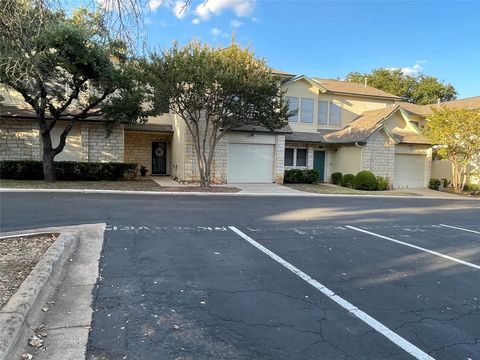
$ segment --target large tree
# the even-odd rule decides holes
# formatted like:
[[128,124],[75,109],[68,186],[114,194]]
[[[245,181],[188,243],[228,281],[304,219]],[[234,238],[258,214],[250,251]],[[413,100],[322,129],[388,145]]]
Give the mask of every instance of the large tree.
[[[0,15],[0,83],[9,89],[18,92],[35,112],[42,142],[42,152],[44,177],[46,181],[55,181],[54,158],[64,149],[68,135],[77,121],[99,116],[104,117],[108,128],[121,123],[128,123],[146,120],[149,111],[142,105],[150,101],[150,93],[144,73],[141,59],[136,59],[129,55],[125,42],[112,39],[99,14],[80,9],[69,16],[60,11],[53,11],[38,7],[38,2],[30,1],[8,1]],[[52,147],[51,130],[63,120],[67,121],[67,125],[63,128],[58,146]],[[22,21],[11,21],[17,18],[18,13],[22,14]]]
[[227,48],[214,48],[208,45],[193,41],[183,47],[175,45],[161,54],[152,55],[152,75],[155,79],[156,104],[167,104],[170,112],[179,116],[185,123],[192,137],[197,159],[202,187],[209,187],[211,179],[211,166],[217,144],[225,134],[233,129],[247,125],[263,126],[273,131],[282,127],[287,123],[290,114],[279,83],[271,74],[270,70],[264,61],[256,59],[250,50],[241,48],[234,44]]
[[390,69],[380,68],[368,73],[350,72],[345,79],[349,81],[364,84],[366,80],[368,85],[393,94],[402,97],[403,101],[416,104],[423,105],[435,103],[439,100],[443,102],[452,100],[456,98],[456,91],[451,84],[445,84],[434,77],[421,74],[417,76],[407,75],[400,69]]
[[427,136],[433,144],[437,144],[437,153],[442,157],[448,159],[452,162],[452,185],[458,191],[464,188],[470,174],[467,171],[469,164],[479,156],[480,152],[480,110],[453,109],[446,107],[442,107],[439,109],[433,109],[433,114],[429,116],[428,120],[425,126],[424,131]]

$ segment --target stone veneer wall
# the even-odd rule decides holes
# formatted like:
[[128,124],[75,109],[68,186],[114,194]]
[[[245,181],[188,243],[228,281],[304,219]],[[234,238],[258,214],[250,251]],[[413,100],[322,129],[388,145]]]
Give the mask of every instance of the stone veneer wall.
[[[216,184],[223,184],[227,182],[227,170],[228,142],[226,134],[219,142],[216,147],[214,158],[211,165],[211,183]],[[192,137],[187,128],[184,128],[185,134],[184,168],[185,172],[184,179],[180,179],[180,181],[184,181],[189,183],[194,182],[199,182],[200,180],[198,168],[197,157]],[[209,147],[207,147],[208,152]]]
[[381,176],[389,180],[389,183],[392,183],[394,176],[395,148],[394,142],[384,135],[383,131],[379,131],[369,138],[368,141],[362,150],[362,169],[371,171],[377,176]]
[[284,164],[285,152],[285,135],[277,135],[276,137],[275,154],[275,183],[279,184],[283,184],[284,180],[284,174],[285,168]]
[[[102,124],[82,124],[82,150],[82,154],[86,151],[83,147],[88,147],[88,157],[81,160],[92,162],[124,162],[124,131],[123,126],[118,126],[113,129],[111,134],[107,138],[107,134],[106,130]],[[87,130],[83,130],[83,127],[87,127]]]
[[0,119],[0,160],[41,160],[40,137],[37,123],[33,120],[14,120]]
[[152,174],[152,142],[163,141],[167,143],[167,174],[170,174],[170,160],[171,156],[170,149],[171,149],[170,142],[170,135],[164,134],[127,132],[125,134],[125,148],[124,161],[128,163],[136,163],[140,166],[142,165],[148,168],[148,174]]
[[[41,160],[41,144],[38,126],[35,120],[18,120],[2,119],[0,123],[0,160]],[[103,125],[98,123],[81,123],[81,146],[78,150],[82,161],[99,162],[123,162],[124,156],[124,147],[123,126],[115,127],[108,138],[106,137],[107,133]]]

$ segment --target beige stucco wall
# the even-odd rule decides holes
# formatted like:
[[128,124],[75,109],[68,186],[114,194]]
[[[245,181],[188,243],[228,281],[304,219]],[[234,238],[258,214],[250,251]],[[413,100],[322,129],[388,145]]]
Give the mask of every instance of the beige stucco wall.
[[[386,99],[378,99],[349,95],[342,95],[319,93],[318,87],[310,85],[306,80],[301,80],[288,84],[284,84],[283,87],[286,92],[285,96],[290,96],[313,99],[314,101],[313,123],[288,122],[294,132],[317,132],[318,129],[341,129],[352,121],[365,111],[383,108],[394,105],[394,101]],[[341,116],[341,126],[317,125],[318,115],[318,100],[327,101],[331,101],[342,107]]]
[[362,148],[352,145],[354,146],[343,146],[336,149],[332,151],[332,172],[340,172],[343,174],[356,174],[362,170]]
[[152,142],[167,142],[167,164],[166,168],[167,172],[166,175],[170,175],[171,153],[171,134],[166,134],[146,133],[125,131],[125,146],[124,161],[127,163],[136,163],[139,167],[143,165],[148,169],[148,174],[152,175]]
[[173,125],[173,124],[175,120],[175,115],[171,114],[160,114],[162,115],[154,116],[150,116],[147,121],[148,124],[167,125]]
[[[436,160],[431,162],[431,177],[439,179],[446,178],[450,181],[452,180],[452,165],[450,160]],[[476,184],[480,184],[480,155],[477,160],[473,161],[467,168],[468,173],[472,175],[469,176],[469,182]]]

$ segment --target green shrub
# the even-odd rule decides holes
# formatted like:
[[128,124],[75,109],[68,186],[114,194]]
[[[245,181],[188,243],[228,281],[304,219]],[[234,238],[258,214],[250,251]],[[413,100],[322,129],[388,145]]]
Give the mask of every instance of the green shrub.
[[480,185],[475,184],[471,183],[467,183],[466,185],[465,183],[463,190],[466,191],[474,193],[476,193],[480,191]]
[[342,180],[342,184],[344,187],[353,188],[354,186],[355,179],[355,175],[353,174],[344,174]]
[[319,176],[320,178],[320,174],[319,170],[315,169],[308,169],[304,171],[304,182],[309,184],[318,182]]
[[447,178],[443,178],[441,179],[442,185],[445,189],[446,188],[451,184],[451,180],[450,182]]
[[[85,162],[63,161],[59,161],[54,163],[56,178],[58,180],[71,180],[75,181],[80,180],[119,180],[136,169],[137,164],[125,163],[97,163]],[[27,180],[43,180],[43,166],[41,161],[21,160],[23,161],[0,161],[0,178],[6,179]]]
[[284,182],[289,183],[302,183],[304,180],[304,174],[303,170],[299,169],[293,169],[289,170],[286,170],[285,173]]
[[429,182],[429,186],[428,186],[430,189],[438,191],[440,187],[441,183],[441,180],[436,178],[431,178]]
[[377,186],[376,190],[382,191],[390,189],[389,188],[389,184],[388,179],[386,179],[380,176],[378,176],[377,179]]
[[377,187],[377,180],[375,176],[372,172],[368,171],[361,171],[355,176],[355,180],[354,185],[355,189],[364,190],[369,190],[371,191],[376,189]]
[[298,169],[285,170],[284,181],[286,183],[314,183],[318,181],[320,174],[318,170],[314,169],[308,169],[306,170]]
[[342,173],[338,172],[334,172],[336,173],[332,173],[331,178],[331,183],[337,185],[341,186],[342,184]]

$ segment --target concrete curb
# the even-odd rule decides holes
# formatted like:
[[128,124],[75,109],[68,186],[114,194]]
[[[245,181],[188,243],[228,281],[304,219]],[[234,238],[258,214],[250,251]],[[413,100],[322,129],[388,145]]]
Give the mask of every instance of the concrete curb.
[[27,339],[29,333],[29,329],[34,325],[41,314],[41,310],[50,295],[52,295],[55,288],[55,284],[61,274],[61,270],[67,260],[73,252],[77,242],[77,236],[70,233],[62,233],[45,253],[33,269],[31,273],[23,282],[17,291],[0,311],[0,360],[4,360],[17,359],[19,351],[25,347],[23,341]]
[[373,198],[386,199],[390,198],[401,199],[428,199],[451,200],[480,201],[480,198],[459,197],[447,196],[422,196],[410,195],[406,196],[396,195],[360,195],[338,194],[326,194],[306,193],[302,192],[296,193],[247,193],[249,192],[225,193],[197,192],[168,192],[144,191],[103,190],[81,189],[39,189],[17,188],[0,188],[0,193],[68,193],[91,194],[108,194],[131,195],[145,195],[168,196],[174,195],[177,196],[213,196],[228,197],[232,196],[249,197],[263,197],[267,196],[276,197],[337,197],[360,198]]

